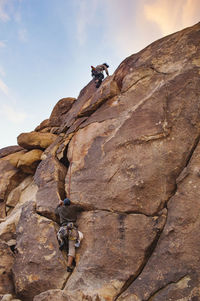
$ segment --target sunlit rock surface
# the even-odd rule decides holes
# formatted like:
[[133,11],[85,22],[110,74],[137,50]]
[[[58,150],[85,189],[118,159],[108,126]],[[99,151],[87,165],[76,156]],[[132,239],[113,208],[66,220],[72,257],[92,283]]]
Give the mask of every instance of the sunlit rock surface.
[[[18,138],[19,147],[13,146],[0,150],[0,251],[2,255],[0,282],[0,300],[4,300],[39,301],[194,301],[200,300],[199,286],[200,280],[200,191],[200,37],[200,23],[191,27],[157,41],[138,53],[126,58],[119,66],[112,76],[106,78],[98,90],[92,81],[82,89],[78,98],[63,98],[56,104],[50,117],[45,120],[32,132],[21,134]],[[54,212],[59,199],[69,196],[72,202],[83,206],[84,210],[79,216],[78,225],[84,236],[82,243],[76,254],[76,267],[70,276],[66,271],[66,254],[59,251],[56,235],[59,225]]]

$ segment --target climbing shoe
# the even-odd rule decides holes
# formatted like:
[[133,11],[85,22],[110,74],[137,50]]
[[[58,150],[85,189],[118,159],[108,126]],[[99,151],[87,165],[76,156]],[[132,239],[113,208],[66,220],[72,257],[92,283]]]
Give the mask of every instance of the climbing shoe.
[[80,240],[77,240],[75,244],[75,247],[78,248],[79,248],[80,244]]
[[73,270],[73,268],[68,266],[67,267],[67,272],[71,273]]

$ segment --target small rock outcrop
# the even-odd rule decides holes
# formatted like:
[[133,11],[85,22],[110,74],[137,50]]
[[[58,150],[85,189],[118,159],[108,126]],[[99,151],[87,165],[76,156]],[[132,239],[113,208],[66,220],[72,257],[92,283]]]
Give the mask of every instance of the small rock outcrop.
[[[167,301],[200,301],[199,283],[200,279],[200,245],[199,241],[200,215],[200,41],[200,23],[154,42],[143,50],[125,59],[113,74],[105,79],[99,89],[96,89],[93,80],[84,87],[77,98],[63,98],[55,106],[50,117],[46,119],[32,132],[19,134],[18,141],[19,146],[13,146],[0,150],[0,278],[0,300],[43,301]],[[76,266],[71,276],[66,270],[66,253],[59,250],[56,234],[60,226],[54,212],[59,199],[68,196],[75,205],[81,205],[85,208],[78,220],[79,229],[85,235],[76,255]]]

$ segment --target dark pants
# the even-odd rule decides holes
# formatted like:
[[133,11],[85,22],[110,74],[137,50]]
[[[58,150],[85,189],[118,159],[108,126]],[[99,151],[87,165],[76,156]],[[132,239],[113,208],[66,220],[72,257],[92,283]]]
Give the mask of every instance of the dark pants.
[[99,72],[96,72],[93,76],[95,80],[96,88],[97,88],[101,85],[102,81],[104,78],[104,77],[103,73]]

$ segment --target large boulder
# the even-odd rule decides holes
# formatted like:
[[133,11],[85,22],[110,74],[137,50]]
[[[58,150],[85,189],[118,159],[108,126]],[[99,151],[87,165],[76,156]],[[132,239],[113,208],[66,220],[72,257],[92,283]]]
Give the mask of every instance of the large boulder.
[[37,214],[35,210],[35,202],[31,202],[24,205],[20,219],[17,228],[17,243],[16,247],[17,253],[15,257],[15,261],[13,267],[13,272],[16,292],[22,299],[27,301],[32,300],[34,296],[46,290],[53,288],[62,288],[65,282],[66,276],[67,278],[66,263],[64,258],[58,247],[59,247],[56,236],[56,225],[50,220]]
[[22,208],[23,205],[31,201],[36,201],[36,194],[38,189],[37,185],[33,182],[32,176],[28,176],[18,187],[17,185],[16,189],[12,190],[8,196],[7,203],[6,201],[6,206],[10,208],[10,211],[8,211],[7,216],[0,224],[0,239],[1,239],[7,242],[13,239],[16,239],[16,228],[21,214]]
[[0,200],[6,200],[7,197],[11,190],[15,188],[25,177],[26,175],[18,169],[15,167],[8,161],[7,160],[3,161],[1,159],[0,164]]
[[70,110],[67,113],[61,125],[61,127],[60,132],[64,132],[73,125],[73,124],[77,119],[78,114],[80,113],[82,108],[87,101],[91,98],[96,91],[95,85],[93,81],[91,81],[87,86],[82,89],[77,99]]
[[55,158],[49,157],[42,161],[38,167],[34,177],[34,180],[38,187],[38,191],[36,196],[37,208],[37,212],[49,218],[56,220],[55,212],[55,208],[57,207],[59,199],[63,199],[65,195],[65,189],[64,185],[65,177],[67,170],[67,168]]
[[9,193],[6,203],[6,205],[10,207],[14,207],[19,203],[20,199],[20,198],[22,194],[25,190],[27,187],[27,186],[31,184],[33,180],[32,176],[28,176],[14,189]]
[[54,107],[49,119],[45,119],[40,125],[35,128],[35,131],[39,131],[42,132],[47,131],[49,132],[53,129],[51,128],[57,127],[57,128],[62,124],[65,119],[66,115],[76,100],[76,98],[68,97],[69,98],[64,98],[60,99]]
[[17,139],[18,144],[22,147],[28,150],[35,149],[45,149],[56,140],[57,136],[57,135],[50,133],[44,133],[32,131],[32,132],[27,133],[23,133],[18,136]]
[[76,98],[73,98],[70,97],[66,98],[60,99],[53,109],[53,110],[50,116],[49,121],[49,126],[54,127],[59,127],[65,119],[66,115],[71,108],[74,103],[76,100]]
[[26,153],[22,156],[19,159],[17,166],[20,169],[24,172],[28,174],[34,174],[35,171],[38,165],[41,160],[42,152],[43,154],[42,150],[36,149],[35,149]]

